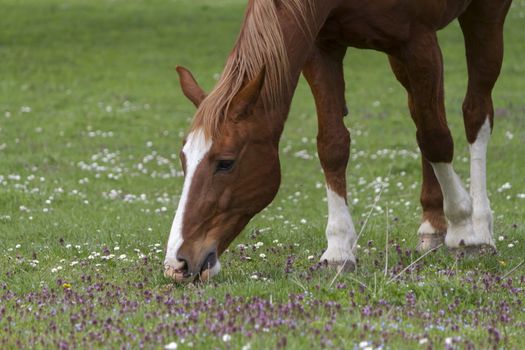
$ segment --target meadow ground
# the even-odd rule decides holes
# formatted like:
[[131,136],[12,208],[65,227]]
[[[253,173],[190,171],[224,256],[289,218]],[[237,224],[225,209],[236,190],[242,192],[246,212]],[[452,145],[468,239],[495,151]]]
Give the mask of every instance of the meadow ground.
[[[502,74],[494,92],[496,119],[489,155],[488,189],[492,200],[498,255],[458,260],[443,249],[418,260],[415,233],[419,223],[420,158],[415,141],[415,129],[407,113],[405,94],[389,70],[384,54],[350,49],[345,63],[350,116],[345,120],[354,137],[348,175],[351,208],[360,237],[357,272],[339,275],[316,264],[325,246],[326,202],[322,175],[315,151],[316,120],[313,102],[306,84],[301,80],[281,143],[283,186],[273,204],[255,218],[221,258],[223,270],[211,283],[178,287],[162,276],[164,248],[183,180],[177,154],[194,109],[182,96],[173,67],[177,64],[188,66],[207,90],[212,87],[238,32],[245,1],[187,0],[91,0],[0,0],[0,348],[161,348],[170,343],[172,348],[289,348],[520,348],[525,334],[525,266],[525,176],[524,146],[525,140],[525,1],[515,0],[506,25],[506,54]],[[462,38],[456,22],[440,34],[446,65],[447,112],[455,140],[455,167],[465,181],[468,177],[468,147],[462,132],[461,104],[467,82]]]

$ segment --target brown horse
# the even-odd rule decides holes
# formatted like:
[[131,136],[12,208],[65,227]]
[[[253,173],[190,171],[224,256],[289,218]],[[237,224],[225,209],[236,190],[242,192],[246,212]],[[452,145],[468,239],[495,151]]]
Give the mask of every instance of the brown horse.
[[[486,150],[493,125],[493,109],[491,93],[500,71],[503,53],[503,27],[510,0],[250,0],[239,36],[217,85],[209,95],[200,88],[189,71],[181,67],[177,67],[183,92],[197,108],[195,119],[180,154],[185,175],[182,193],[169,238],[165,263],[165,275],[177,281],[191,281],[198,277],[206,279],[218,273],[220,266],[218,258],[254,215],[267,206],[277,193],[280,184],[279,141],[298,79],[302,71],[314,95],[318,117],[318,154],[325,174],[329,213],[326,234],[328,245],[320,260],[351,270],[356,265],[353,249],[357,234],[347,207],[346,168],[349,156],[350,135],[342,120],[347,111],[344,94],[343,59],[348,46],[378,50],[387,54],[394,74],[407,91],[410,114],[417,127],[416,137],[422,154],[423,181],[421,195],[422,223],[419,229],[419,250],[426,251],[443,243],[451,249],[476,249],[494,247],[491,209],[486,190]],[[469,196],[452,166],[453,142],[445,117],[442,56],[435,32],[455,19],[459,19],[465,41],[468,70],[468,88],[463,105],[464,123],[471,154],[471,183]]]

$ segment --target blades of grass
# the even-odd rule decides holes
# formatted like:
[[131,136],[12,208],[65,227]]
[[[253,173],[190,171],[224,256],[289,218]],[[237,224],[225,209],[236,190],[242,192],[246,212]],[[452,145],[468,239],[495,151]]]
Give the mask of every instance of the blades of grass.
[[385,260],[384,275],[385,279],[387,277],[388,269],[388,252],[389,232],[389,209],[387,204],[386,209],[386,231],[385,250]]
[[[352,247],[352,251],[354,251],[358,241],[363,232],[367,225],[369,219],[381,197],[385,187],[382,183],[379,194],[377,195],[371,208],[367,215],[359,233]],[[330,285],[330,287],[332,286],[335,281],[341,273],[344,267],[348,261],[348,257],[342,265],[338,267],[337,272],[332,281]],[[389,172],[387,176],[388,177],[390,176],[392,168],[392,166],[390,166]]]
[[[348,277],[349,278],[354,281],[356,282],[364,288],[372,292],[371,288],[369,287],[363,282],[353,276],[349,274]],[[336,279],[334,278],[331,282],[329,286],[329,288],[331,288]]]
[[502,276],[501,279],[505,279],[506,278],[511,274],[517,270],[519,268],[525,263],[525,260],[523,260],[514,267]]
[[290,280],[305,292],[309,291],[308,290],[304,285],[297,277],[298,276],[295,276]]
[[356,246],[358,241],[365,229],[369,220],[369,219],[381,197],[384,189],[384,185],[382,185],[379,193],[376,197],[372,206],[368,213],[357,237],[352,247],[352,250],[354,250]]
[[400,272],[389,280],[387,281],[386,285],[390,284],[391,283],[401,276],[402,274],[415,264],[421,260],[432,252],[440,248],[444,244],[441,244],[436,247],[428,251],[421,256],[413,262],[406,267]]

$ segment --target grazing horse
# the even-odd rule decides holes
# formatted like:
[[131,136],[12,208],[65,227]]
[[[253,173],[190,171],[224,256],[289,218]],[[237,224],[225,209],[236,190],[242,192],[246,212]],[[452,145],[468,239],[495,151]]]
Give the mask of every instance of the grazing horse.
[[[182,192],[170,234],[165,261],[165,276],[180,282],[207,279],[220,271],[219,257],[254,215],[266,207],[277,193],[280,184],[279,141],[301,71],[311,87],[316,105],[318,120],[317,147],[321,165],[324,170],[328,203],[327,248],[320,260],[351,270],[356,265],[353,249],[357,236],[347,204],[346,169],[349,156],[350,135],[342,120],[347,111],[344,93],[343,60],[347,47],[373,49],[386,53],[395,76],[407,91],[410,114],[417,128],[416,137],[422,156],[423,179],[421,192],[422,222],[418,230],[420,251],[427,251],[443,243],[451,249],[481,249],[494,247],[492,215],[486,189],[486,151],[493,125],[493,108],[491,93],[500,71],[503,53],[503,24],[512,0],[249,0],[241,30],[217,85],[208,95],[204,92],[187,69],[177,66],[183,93],[198,109],[180,154],[185,177]],[[453,142],[445,116],[442,55],[435,32],[455,19],[459,20],[465,41],[468,76],[468,87],[463,105],[464,124],[471,155],[471,182],[469,195],[453,168]]]

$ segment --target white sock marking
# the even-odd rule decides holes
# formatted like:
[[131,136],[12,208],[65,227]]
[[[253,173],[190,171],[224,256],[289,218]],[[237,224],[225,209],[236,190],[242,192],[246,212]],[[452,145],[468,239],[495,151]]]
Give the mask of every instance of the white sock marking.
[[179,262],[176,256],[179,249],[183,242],[182,231],[182,227],[183,219],[192,182],[195,171],[200,163],[211,147],[211,141],[206,139],[202,131],[198,130],[192,132],[188,135],[186,143],[183,148],[182,152],[184,153],[186,160],[186,172],[182,191],[175,217],[173,221],[167,246],[167,251],[164,264],[175,269],[179,268],[183,262]]
[[473,222],[475,231],[478,235],[489,236],[492,240],[493,232],[493,227],[492,214],[486,188],[486,160],[487,148],[490,138],[491,130],[488,116],[485,122],[479,131],[475,142],[470,145],[470,173],[471,177],[470,192],[473,202]]
[[470,196],[464,188],[459,178],[450,163],[432,163],[437,178],[441,186],[444,199],[444,210],[448,223],[447,233],[445,239],[445,244],[451,248],[458,248],[462,246],[478,246],[486,244],[493,245],[492,238],[482,233],[474,230],[472,215],[472,202]]
[[470,218],[472,211],[472,206],[470,198],[454,169],[451,163],[431,163],[443,193],[444,201],[444,211],[447,218],[452,224],[459,224]]
[[347,259],[355,264],[355,259],[352,248],[357,237],[353,222],[349,212],[348,207],[344,199],[328,187],[327,186],[328,213],[328,222],[326,230],[326,234],[328,245],[327,249],[321,258],[322,261],[325,260],[337,262],[343,262]]
[[425,234],[434,234],[438,233],[438,230],[435,228],[433,226],[430,222],[429,220],[425,220],[420,226],[418,230],[418,234],[420,235]]
[[445,237],[445,244],[451,248],[458,248],[463,245],[473,245],[475,236],[472,223],[472,206],[469,194],[465,190],[458,176],[455,172],[451,163],[431,163],[442,190],[444,200],[443,204],[444,212],[448,222],[447,233]]

